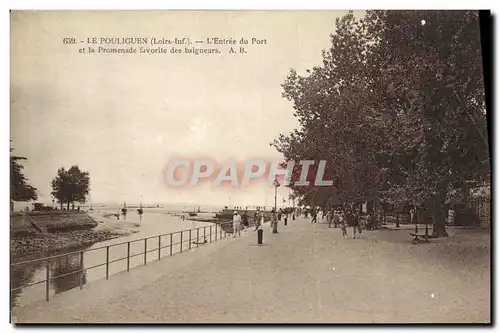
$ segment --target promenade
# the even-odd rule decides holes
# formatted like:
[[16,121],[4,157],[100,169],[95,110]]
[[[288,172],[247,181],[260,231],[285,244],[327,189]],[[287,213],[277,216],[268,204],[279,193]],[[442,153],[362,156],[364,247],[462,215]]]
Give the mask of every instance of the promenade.
[[14,322],[21,323],[319,323],[430,323],[465,322],[486,323],[490,321],[490,289],[489,234],[480,230],[450,230],[450,238],[435,240],[428,244],[413,245],[407,231],[392,231],[388,230],[364,231],[359,239],[343,239],[339,229],[329,228],[327,224],[311,224],[308,220],[299,219],[284,226],[281,222],[278,234],[272,234],[269,223],[265,223],[264,246],[256,246],[256,234],[252,229],[242,233],[241,239],[230,238],[169,258],[111,276],[109,280],[101,280],[58,295],[49,302],[42,301],[14,310]]

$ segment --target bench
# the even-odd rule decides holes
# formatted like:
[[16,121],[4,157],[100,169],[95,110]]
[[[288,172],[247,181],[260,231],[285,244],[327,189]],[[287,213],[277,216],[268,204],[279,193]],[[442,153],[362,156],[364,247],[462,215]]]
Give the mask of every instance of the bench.
[[422,234],[412,233],[410,232],[409,234],[414,237],[413,241],[411,242],[415,243],[420,242],[422,240],[426,242],[426,243],[429,242],[429,238],[428,234]]
[[428,243],[430,238],[434,238],[433,237],[429,235],[428,225],[426,223],[425,228],[425,232],[424,234],[420,234],[418,231],[418,226],[416,223],[415,227],[415,231],[413,232],[409,232],[410,235],[414,237],[412,241],[413,244],[418,243],[422,241]]

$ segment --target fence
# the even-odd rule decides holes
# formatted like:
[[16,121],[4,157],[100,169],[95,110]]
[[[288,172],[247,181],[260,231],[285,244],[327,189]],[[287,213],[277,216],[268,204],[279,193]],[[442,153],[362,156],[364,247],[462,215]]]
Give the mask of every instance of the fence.
[[[15,263],[11,264],[11,284],[12,282],[12,272],[20,267],[28,265],[35,267],[45,266],[45,278],[41,280],[10,289],[11,296],[25,288],[45,283],[45,300],[50,301],[50,283],[61,278],[77,275],[77,284],[72,286],[82,288],[85,283],[84,279],[88,271],[103,268],[105,278],[109,280],[111,264],[124,262],[121,268],[115,269],[115,273],[129,270],[137,265],[131,265],[131,261],[135,258],[140,258],[140,263],[146,266],[148,262],[161,260],[162,258],[186,251],[226,238],[231,231],[232,222],[226,222],[202,227],[148,237],[95,248],[86,250],[78,251],[32,260]],[[88,267],[84,266],[85,257],[91,253],[95,254],[100,251],[104,257],[103,260]],[[51,271],[57,272],[62,271],[61,267],[75,266],[75,260],[77,269],[67,273],[57,274],[51,274]],[[141,248],[139,252],[133,251],[132,247]],[[115,250],[114,257],[111,250]],[[92,256],[95,262],[96,256]]]
[[480,221],[481,225],[485,226],[489,226],[491,222],[491,198],[487,197],[476,197],[478,198],[473,198],[469,199],[469,207],[473,209]]

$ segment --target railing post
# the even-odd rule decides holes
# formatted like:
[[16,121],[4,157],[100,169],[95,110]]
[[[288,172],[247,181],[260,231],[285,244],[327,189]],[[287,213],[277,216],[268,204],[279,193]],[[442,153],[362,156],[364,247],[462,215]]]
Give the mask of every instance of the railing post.
[[148,264],[147,263],[147,242],[148,238],[145,238],[144,245],[144,265]]
[[46,299],[47,303],[49,301],[50,285],[50,259],[47,260],[46,269]]
[[161,236],[162,235],[158,236],[158,260],[160,260],[161,256]]
[[204,233],[203,232],[204,235],[204,244],[206,241],[206,226],[203,227]]
[[173,239],[173,235],[171,232],[170,237],[170,256],[172,256],[172,247]]
[[217,241],[217,224],[215,224],[215,241]]
[[219,239],[220,239],[224,238],[222,236],[222,230],[223,232],[221,225],[219,228]]
[[212,225],[210,225],[210,230],[209,228],[210,236],[210,243],[212,243]]
[[130,240],[127,244],[127,273],[130,269]]
[[180,252],[182,252],[183,238],[183,231],[181,231],[180,234]]
[[196,236],[197,242],[197,247],[199,247],[199,228],[195,229],[197,230],[197,238]]
[[80,254],[80,263],[81,267],[80,284],[80,289],[84,288],[83,287],[83,282],[84,266],[84,253],[83,250]]
[[192,234],[192,230],[190,228],[189,233],[189,251],[191,248],[191,242],[192,236],[191,238]]
[[106,278],[108,281],[109,277],[109,246],[107,246],[106,249]]

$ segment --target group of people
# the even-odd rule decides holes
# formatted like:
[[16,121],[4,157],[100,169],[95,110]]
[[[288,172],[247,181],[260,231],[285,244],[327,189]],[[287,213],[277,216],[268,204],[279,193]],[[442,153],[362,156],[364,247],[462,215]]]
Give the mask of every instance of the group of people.
[[361,211],[358,209],[351,209],[353,208],[344,210],[338,209],[330,210],[327,214],[327,219],[329,224],[329,228],[333,224],[335,228],[340,227],[344,238],[348,238],[347,230],[348,226],[352,228],[353,239],[355,239],[357,233],[362,234],[362,224]]
[[[352,236],[354,240],[357,235],[362,233],[363,228],[362,213],[359,208],[348,206],[342,209],[338,208],[328,210],[326,209],[321,210],[314,207],[310,209],[298,212],[296,211],[291,212],[292,215],[303,213],[307,219],[309,213],[311,216],[311,223],[317,223],[319,213],[322,213],[321,218],[328,220],[329,228],[333,224],[335,228],[340,227],[343,238],[348,238],[348,228],[352,228]],[[233,214],[233,237],[241,237],[241,231],[246,230],[249,226],[249,216],[246,209],[242,216],[236,209]],[[273,229],[273,233],[277,233],[277,224],[283,220],[285,226],[287,225],[290,212],[287,210],[279,209],[277,212],[273,209],[271,213],[271,226]],[[262,245],[264,217],[263,211],[258,208],[254,211],[253,218],[255,228],[257,232],[258,238],[257,244]],[[369,220],[369,215],[365,217]]]
[[[312,215],[311,216],[311,223],[317,223],[319,213],[322,213],[321,218],[328,220],[329,228],[333,224],[335,228],[340,227],[343,237],[345,238],[349,237],[347,231],[350,226],[352,229],[353,238],[356,238],[356,235],[362,233],[362,214],[359,208],[358,208],[348,206],[343,209],[339,208],[329,209],[331,210],[325,209],[321,210],[315,207],[304,211],[304,215],[307,219],[308,214]],[[369,216],[366,216],[367,220],[369,220]]]
[[[244,211],[243,215],[240,215],[239,211],[235,210],[233,214],[233,237],[241,237],[241,231],[246,230],[249,226],[249,216],[247,210]],[[262,246],[263,236],[264,212],[258,207],[253,214],[253,219],[255,227],[255,231],[257,231],[257,244]],[[271,225],[273,233],[277,233],[277,224],[283,220],[285,227],[288,223],[289,211],[280,208],[277,212],[273,208],[271,212]]]

